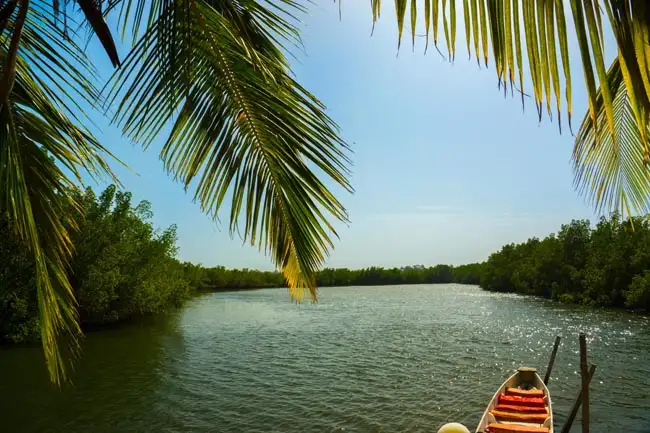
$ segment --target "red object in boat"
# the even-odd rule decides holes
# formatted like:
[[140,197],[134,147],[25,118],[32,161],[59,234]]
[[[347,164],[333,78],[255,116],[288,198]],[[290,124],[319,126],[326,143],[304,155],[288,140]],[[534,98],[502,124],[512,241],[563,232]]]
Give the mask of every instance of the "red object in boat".
[[536,397],[525,397],[510,395],[499,395],[499,403],[511,405],[526,406],[538,406],[545,407],[544,398]]

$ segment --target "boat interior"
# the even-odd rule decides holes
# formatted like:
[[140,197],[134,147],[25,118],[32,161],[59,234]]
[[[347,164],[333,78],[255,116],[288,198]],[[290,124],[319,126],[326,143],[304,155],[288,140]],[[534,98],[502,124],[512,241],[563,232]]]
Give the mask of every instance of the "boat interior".
[[553,433],[553,424],[550,398],[546,387],[536,373],[535,369],[521,368],[518,372],[505,382],[494,396],[483,417],[477,431],[479,433]]

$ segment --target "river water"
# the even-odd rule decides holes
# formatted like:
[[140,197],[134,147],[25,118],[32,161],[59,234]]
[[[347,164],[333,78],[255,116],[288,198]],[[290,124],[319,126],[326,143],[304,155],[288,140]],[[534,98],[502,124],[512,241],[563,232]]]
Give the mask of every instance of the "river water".
[[[579,388],[578,332],[588,333],[589,359],[598,366],[592,385],[591,432],[650,433],[650,321],[647,316],[555,304],[534,298],[489,293],[468,285],[422,285],[414,286],[323,288],[319,304],[292,305],[285,289],[209,294],[193,300],[183,310],[137,324],[88,334],[83,345],[83,356],[72,376],[74,384],[58,392],[47,383],[41,352],[36,348],[16,348],[0,351],[0,432],[374,432],[435,432],[442,423],[455,421],[474,429],[489,399],[502,381],[520,365],[535,366],[543,374],[556,334],[564,336],[550,384],[558,431]],[[580,431],[579,416],[572,431]]]

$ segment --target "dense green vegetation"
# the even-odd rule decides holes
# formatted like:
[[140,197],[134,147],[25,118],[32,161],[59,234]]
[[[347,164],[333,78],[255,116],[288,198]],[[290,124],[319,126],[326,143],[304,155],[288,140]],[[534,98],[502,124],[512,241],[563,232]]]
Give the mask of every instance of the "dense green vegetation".
[[432,267],[426,267],[421,265],[387,269],[379,267],[373,267],[357,270],[350,270],[345,268],[333,269],[324,269],[318,273],[318,285],[322,287],[333,286],[345,286],[352,285],[356,286],[371,285],[423,284],[451,283],[478,284],[480,276],[478,264],[455,267],[448,265],[439,265]]
[[532,238],[523,243],[506,245],[499,251],[490,256],[482,271],[481,286],[487,290],[535,295],[562,301],[612,307],[625,307],[637,309],[650,309],[650,226],[646,218],[621,219],[617,213],[608,218],[603,217],[593,229],[588,220],[575,220],[563,226],[557,234],[552,234],[543,239]]
[[[78,304],[78,312],[81,325],[85,327],[109,324],[139,315],[161,311],[180,303],[192,293],[183,265],[176,260],[176,234],[174,225],[162,231],[156,231],[150,221],[152,215],[149,202],[144,201],[132,207],[130,193],[118,191],[111,185],[98,197],[89,189],[77,199],[83,208],[76,210],[78,229],[71,231],[74,251],[69,267],[69,274]],[[14,233],[6,214],[0,221],[0,235],[4,241],[0,244],[0,342],[7,343],[35,340],[39,332],[37,295],[33,257]]]

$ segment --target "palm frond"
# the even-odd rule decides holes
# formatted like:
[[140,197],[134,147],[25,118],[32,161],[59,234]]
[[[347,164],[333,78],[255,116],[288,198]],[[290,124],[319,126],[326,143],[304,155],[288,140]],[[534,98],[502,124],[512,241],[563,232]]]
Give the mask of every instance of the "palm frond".
[[[398,30],[398,41],[402,38],[405,11],[410,8],[412,17],[417,16],[417,11],[423,9],[427,45],[431,36],[434,44],[438,45],[439,18],[441,19],[446,47],[452,61],[456,52],[456,31],[457,15],[462,14],[468,54],[488,66],[491,56],[497,75],[499,86],[509,84],[512,90],[518,76],[518,88],[523,100],[525,76],[532,87],[535,103],[541,120],[544,102],[550,116],[554,104],[558,115],[558,122],[565,98],[569,123],[571,118],[571,80],[565,16],[562,0],[463,0],[462,7],[457,7],[455,1],[445,0],[409,0],[395,2]],[[372,0],[373,27],[380,16],[380,2]],[[592,0],[569,0],[572,5]],[[417,28],[411,25],[411,37],[415,35]],[[580,28],[591,29],[590,22]],[[575,18],[580,18],[581,14],[575,14]],[[600,37],[598,32],[595,37]]]
[[[500,86],[509,83],[512,91],[517,76],[523,105],[524,84],[530,85],[540,121],[545,110],[552,119],[552,112],[557,112],[558,127],[562,130],[561,116],[564,110],[571,128],[572,106],[572,81],[569,59],[571,55],[567,41],[567,21],[565,15],[565,5],[570,9],[581,58],[588,99],[589,115],[586,121],[592,124],[587,128],[584,120],[581,128],[583,137],[587,130],[594,132],[590,136],[598,145],[615,147],[609,150],[617,153],[619,135],[625,135],[628,141],[631,137],[626,129],[631,120],[638,133],[632,138],[638,139],[643,149],[641,160],[647,165],[650,161],[650,146],[648,142],[648,130],[650,114],[650,2],[630,0],[464,0],[462,5],[468,54],[488,65],[491,56]],[[447,49],[453,59],[455,51],[454,31],[456,20],[455,3],[441,0],[404,0],[395,2],[398,32],[398,46],[402,36],[406,11],[410,9],[412,18],[423,9],[427,45],[431,34],[434,45],[438,45],[438,18],[441,17]],[[608,21],[616,40],[623,89],[610,87],[613,81],[607,71],[604,55],[604,26]],[[623,183],[618,182],[604,183],[605,195],[631,197],[632,192],[618,189]],[[616,92],[622,93],[633,117],[628,118],[629,110],[616,109]],[[371,4],[373,28],[380,16],[380,1],[372,0]],[[650,189],[636,191],[633,196],[650,195]],[[627,188],[641,187],[642,183],[629,183]],[[411,36],[415,35],[418,26],[411,24]],[[630,206],[640,205],[640,200],[630,200]],[[614,203],[610,200],[595,200],[599,203]],[[581,147],[584,140],[579,138],[576,147]],[[580,181],[583,191],[586,186]]]
[[107,24],[104,19],[101,8],[102,1],[90,0],[77,0],[76,2],[81,10],[84,14],[86,22],[100,41],[113,65],[114,66],[120,66],[120,61],[112,34]]
[[[11,75],[11,85],[6,99],[0,106],[0,211],[9,215],[13,227],[34,256],[41,338],[50,377],[55,384],[65,378],[66,360],[71,358],[62,354],[63,350],[72,354],[76,352],[80,331],[77,320],[74,296],[68,278],[68,261],[72,252],[69,231],[75,227],[69,216],[77,204],[68,192],[76,186],[70,176],[79,183],[83,172],[101,176],[111,174],[104,158],[108,153],[85,128],[79,126],[80,106],[70,102],[80,95],[87,99],[99,94],[87,78],[89,70],[81,49],[66,39],[38,7],[32,7],[26,15],[22,32],[15,31],[18,14],[9,20],[6,31],[0,38],[0,60],[4,79]],[[20,48],[13,53],[7,41],[20,34]],[[8,60],[14,54],[13,71],[7,69]],[[63,336],[68,345],[64,349],[60,343]]]
[[[637,126],[634,112],[624,80],[621,66],[617,58],[607,72],[608,85],[613,95],[612,115],[617,136],[616,143],[605,128],[596,129],[588,113],[583,121],[577,135],[573,156],[574,180],[577,189],[591,201],[599,211],[606,209],[618,209],[623,213],[629,213],[632,208],[647,214],[650,210],[650,170],[643,164],[644,150],[643,141]],[[605,97],[598,91],[595,108],[598,123],[606,122],[607,116]]]
[[[599,86],[604,103],[606,125],[615,141],[612,93],[608,90],[603,45],[603,27],[602,16],[606,10],[617,40],[624,69],[629,70],[630,80],[628,86],[634,81],[638,91],[630,95],[633,106],[646,104],[650,91],[648,33],[650,5],[646,2],[623,0],[514,0],[465,0],[462,5],[468,54],[484,59],[487,66],[490,54],[488,44],[489,40],[499,83],[513,82],[516,75],[520,75],[519,86],[523,92],[524,74],[530,79],[536,104],[541,115],[541,107],[545,103],[550,115],[552,99],[560,113],[562,109],[561,85],[564,81],[568,115],[571,116],[571,80],[564,4],[570,4],[589,97],[591,120],[598,127],[595,105]],[[441,15],[448,52],[453,60],[455,51],[455,25],[457,12],[452,1],[449,8],[446,0],[424,0],[423,4],[417,0],[395,2],[398,30],[398,42],[402,37],[405,13],[409,7],[413,18],[423,6],[427,45],[431,34],[434,44],[438,44],[438,19]],[[380,16],[380,2],[372,1],[373,27]],[[411,36],[416,34],[416,25],[411,24]],[[525,60],[529,61],[527,72],[522,66]],[[525,53],[519,48],[523,42],[526,48]],[[565,77],[560,74],[560,63]],[[430,34],[430,22],[434,30]]]
[[630,107],[634,115],[635,123],[639,138],[644,149],[643,160],[646,166],[650,161],[650,147],[648,141],[648,131],[650,115],[650,6],[649,2],[621,1],[608,0],[605,4],[608,17],[618,44],[618,59]]
[[[227,196],[231,193],[230,232],[237,231],[242,221],[244,238],[270,253],[277,266],[283,271],[295,300],[301,300],[305,289],[316,298],[315,274],[332,245],[331,235],[336,234],[326,215],[345,221],[347,217],[343,207],[315,173],[319,172],[349,191],[347,147],[340,139],[335,125],[324,112],[324,107],[291,77],[279,40],[287,41],[296,32],[291,24],[257,2],[191,0],[155,5],[159,13],[114,78],[108,100],[116,104],[115,120],[121,124],[126,135],[148,146],[163,126],[172,120],[173,128],[161,151],[161,157],[169,171],[188,188],[196,187],[195,198],[204,210],[215,217]],[[277,4],[292,8],[297,5],[286,0]]]

